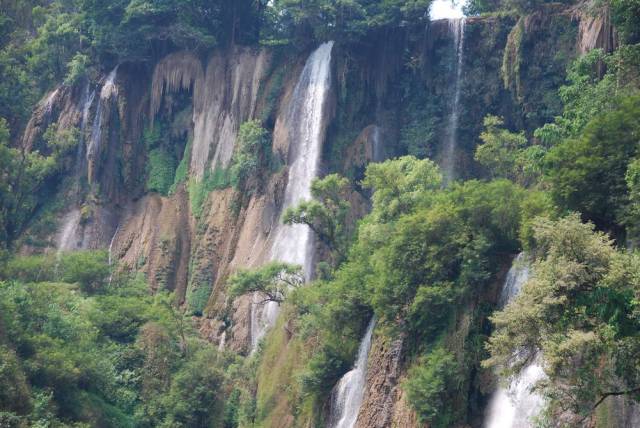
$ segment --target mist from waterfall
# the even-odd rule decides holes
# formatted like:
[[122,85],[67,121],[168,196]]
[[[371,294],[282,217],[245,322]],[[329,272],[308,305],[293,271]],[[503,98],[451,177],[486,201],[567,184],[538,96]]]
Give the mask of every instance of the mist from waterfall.
[[444,178],[446,183],[452,182],[455,178],[455,163],[457,144],[457,136],[460,111],[461,84],[464,58],[464,41],[465,18],[448,19],[449,30],[453,37],[453,47],[455,51],[456,64],[455,65],[455,78],[454,82],[452,106],[447,125],[445,142],[442,161],[442,166]]
[[[317,177],[325,129],[324,112],[331,85],[331,55],[334,42],[330,41],[321,45],[311,54],[306,63],[294,90],[286,112],[285,119],[289,134],[288,179],[283,202],[282,211],[297,204],[302,201],[311,199],[311,181]],[[309,281],[313,272],[313,256],[311,231],[304,225],[279,225],[276,230],[269,259],[302,266],[305,278]],[[274,325],[280,307],[276,302],[259,303],[259,297],[254,296],[251,318],[251,345],[253,351],[270,326]]]
[[329,420],[328,428],[351,428],[355,425],[361,405],[363,400],[367,369],[368,357],[371,345],[372,334],[375,324],[375,318],[372,318],[368,326],[365,334],[360,344],[356,361],[353,369],[345,374],[340,380],[334,389],[332,400],[331,412]]
[[[544,405],[544,398],[531,389],[540,381],[545,378],[539,355],[516,376],[507,388],[500,386],[494,393],[491,399],[485,421],[485,428],[528,428],[534,426],[534,419],[540,412]],[[508,273],[500,298],[500,304],[503,308],[518,295],[524,284],[529,280],[530,268],[524,253],[520,253],[513,263]]]

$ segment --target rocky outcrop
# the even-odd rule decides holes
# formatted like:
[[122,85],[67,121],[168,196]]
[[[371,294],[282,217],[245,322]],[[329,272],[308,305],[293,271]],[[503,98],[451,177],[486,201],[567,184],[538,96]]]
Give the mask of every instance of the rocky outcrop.
[[[38,104],[35,108],[27,125],[23,134],[21,145],[26,150],[33,150],[41,147],[36,147],[37,139],[42,137],[48,126],[55,121],[62,110],[66,110],[70,103],[68,101],[70,96],[68,88],[62,87],[58,87],[47,94]],[[74,126],[73,124],[69,124],[70,126]]]
[[169,198],[153,195],[146,196],[128,207],[114,234],[110,250],[112,259],[118,261],[120,270],[144,272],[152,290],[175,290],[177,300],[183,299],[188,276],[190,249],[190,228],[187,196],[183,190]]
[[599,428],[632,428],[640,426],[640,404],[624,396],[611,396],[600,405],[591,419],[591,426]]
[[[249,296],[229,302],[225,280],[239,268],[257,267],[268,261],[280,220],[294,138],[290,129],[301,120],[289,111],[306,55],[276,55],[267,48],[236,47],[212,52],[206,60],[188,52],[176,52],[159,61],[153,71],[122,63],[111,85],[106,87],[107,75],[95,88],[98,101],[89,105],[85,139],[89,144],[94,130],[98,133],[86,168],[89,190],[61,214],[61,228],[55,233],[60,250],[111,247],[111,257],[121,271],[144,272],[152,290],[175,290],[176,301],[189,308],[203,337],[239,353],[248,354],[252,327],[252,302]],[[422,34],[409,34],[401,29],[386,35],[358,52],[337,44],[333,73],[334,83],[321,125],[324,140],[322,172],[339,172],[352,179],[350,225],[367,212],[368,202],[359,184],[368,163],[403,153],[436,157],[442,145],[445,119],[450,110],[453,36],[447,22],[431,22]],[[613,49],[617,41],[608,13],[594,16],[553,6],[547,11],[518,19],[511,17],[470,18],[467,22],[461,89],[461,117],[457,160],[464,177],[481,174],[472,158],[485,114],[504,115],[508,126],[531,131],[561,110],[556,90],[563,82],[568,59],[594,48]],[[402,340],[389,341],[377,336],[372,344],[364,399],[357,423],[358,427],[419,427],[400,385],[404,373]],[[273,165],[264,165],[245,193],[227,186],[206,193],[198,217],[191,211],[194,196],[187,189],[229,166],[241,123],[258,118],[271,130]],[[170,196],[146,193],[147,148],[143,142],[143,130],[161,119],[168,123],[180,122],[174,131],[191,139],[187,175]],[[59,130],[80,126],[83,113],[81,88],[60,87],[48,94],[37,106],[21,141],[25,148],[38,149],[47,126],[57,123]],[[467,331],[472,320],[461,316],[459,330]],[[318,243],[316,254],[321,260],[328,255]]]
[[400,389],[399,381],[401,374],[402,353],[404,340],[399,338],[390,342],[378,335],[374,340],[370,349],[364,397],[356,423],[356,428],[384,428],[394,426],[414,426],[415,416],[406,406],[398,407],[399,399],[403,394]]
[[576,10],[574,16],[579,22],[579,27],[577,49],[580,54],[584,54],[594,49],[602,49],[606,52],[611,52],[617,48],[618,42],[618,38],[616,30],[611,21],[610,10],[606,7],[596,13],[596,11],[585,11],[582,6]]

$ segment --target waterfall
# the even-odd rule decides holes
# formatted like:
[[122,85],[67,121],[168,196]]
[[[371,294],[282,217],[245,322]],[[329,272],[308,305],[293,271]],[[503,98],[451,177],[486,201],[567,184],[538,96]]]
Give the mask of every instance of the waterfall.
[[355,425],[363,398],[366,377],[368,357],[371,344],[372,334],[375,324],[375,318],[372,318],[368,326],[365,334],[359,347],[357,358],[353,369],[344,375],[335,387],[332,399],[332,403],[331,412],[328,424],[329,428],[351,428]]
[[[544,404],[543,397],[532,390],[536,383],[544,378],[545,374],[541,366],[539,355],[530,364],[523,369],[507,388],[499,387],[494,393],[491,399],[485,423],[485,428],[526,428],[534,426],[532,419],[538,415]],[[515,260],[508,273],[500,298],[500,305],[505,306],[516,296],[529,278],[530,269],[525,256],[522,252]]]
[[77,203],[81,203],[81,191],[83,176],[86,171],[86,159],[87,145],[86,132],[89,121],[90,110],[95,99],[96,91],[90,89],[91,83],[87,82],[81,108],[80,139],[77,149],[75,165],[76,171],[76,195]]
[[379,126],[374,126],[372,133],[372,157],[374,162],[383,162],[385,158],[384,147],[383,142],[381,136],[381,130]]
[[58,259],[63,251],[68,251],[77,249],[79,245],[77,231],[81,218],[81,213],[79,209],[74,209],[67,213],[62,219],[62,227],[58,235],[57,244],[58,249],[57,253]]
[[114,243],[118,234],[120,228],[120,224],[118,224],[112,237],[108,248],[108,265],[110,269],[110,273],[109,277],[108,284],[111,285],[113,277],[113,273],[112,262],[113,264],[112,256],[112,252]]
[[[84,134],[88,122],[89,112],[95,96],[95,91],[90,91],[90,84],[87,83],[81,104],[79,107],[82,113],[80,125],[80,143],[78,144],[75,165],[75,203],[80,203],[82,172],[84,165]],[[58,259],[62,252],[77,249],[79,245],[78,241],[77,230],[79,226],[81,214],[78,209],[73,209],[62,218],[62,225],[58,235],[57,243],[58,255]]]
[[465,18],[447,20],[448,22],[450,31],[453,35],[453,47],[455,51],[456,62],[454,88],[454,94],[451,112],[448,120],[445,144],[442,162],[442,166],[445,182],[449,183],[455,179],[455,160],[457,141],[457,134],[460,111],[460,100],[464,53],[464,40]]
[[[285,118],[288,129],[290,146],[288,160],[289,169],[282,210],[296,205],[301,201],[311,199],[311,181],[317,177],[325,128],[324,117],[324,107],[329,93],[331,82],[331,55],[334,42],[330,41],[319,46],[309,57],[300,76],[288,105]],[[307,280],[311,278],[313,271],[313,256],[311,231],[304,225],[279,225],[276,229],[270,255],[270,259],[302,266]],[[254,296],[252,307],[251,345],[253,350],[269,328],[275,323],[280,306],[272,301],[263,305],[258,303]]]
[[[100,92],[100,96],[95,116],[93,121],[90,138],[87,147],[87,160],[91,166],[91,163],[99,152],[102,137],[103,107],[104,103],[111,99],[112,96],[117,95],[117,87],[115,84],[115,80],[117,75],[118,65],[107,76]],[[91,181],[91,173],[89,178]]]

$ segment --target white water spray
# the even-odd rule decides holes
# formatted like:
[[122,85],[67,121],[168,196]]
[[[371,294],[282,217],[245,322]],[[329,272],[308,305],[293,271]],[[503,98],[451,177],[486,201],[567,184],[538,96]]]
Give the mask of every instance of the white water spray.
[[[540,412],[545,404],[543,398],[532,389],[536,383],[544,378],[545,374],[541,366],[540,356],[537,356],[511,383],[508,388],[500,387],[495,391],[490,402],[487,417],[485,421],[485,428],[528,428],[533,426],[533,420]],[[517,257],[509,271],[500,298],[500,305],[505,306],[515,297],[519,294],[523,285],[528,281],[530,270],[525,257],[522,252]]]
[[359,347],[357,359],[353,369],[345,374],[340,380],[333,391],[331,414],[329,420],[328,428],[351,428],[355,425],[363,399],[367,368],[368,356],[371,345],[372,334],[375,324],[375,318],[373,318],[369,324]]
[[[321,44],[309,57],[297,83],[286,112],[286,123],[288,127],[290,146],[288,180],[282,210],[296,205],[301,201],[311,199],[311,182],[317,176],[325,130],[324,111],[331,84],[331,57],[333,41]],[[270,255],[270,259],[302,266],[307,280],[311,278],[313,271],[312,237],[309,228],[304,225],[279,225],[276,230]],[[280,306],[274,302],[263,304],[258,303],[259,296],[255,297],[252,306],[251,342],[253,351],[261,339],[269,328],[274,325]]]
[[442,163],[442,166],[445,182],[450,183],[455,179],[455,160],[457,145],[457,135],[460,112],[460,107],[461,85],[464,55],[464,40],[465,18],[453,19],[448,20],[450,31],[453,35],[456,61],[454,88],[454,95],[451,112],[449,117]]

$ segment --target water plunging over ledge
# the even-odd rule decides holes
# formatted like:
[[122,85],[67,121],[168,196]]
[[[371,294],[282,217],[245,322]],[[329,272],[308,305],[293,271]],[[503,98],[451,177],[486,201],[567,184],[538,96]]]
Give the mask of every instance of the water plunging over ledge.
[[[309,57],[297,83],[286,112],[286,123],[288,127],[290,146],[288,164],[288,178],[282,210],[296,205],[301,201],[311,199],[311,183],[318,173],[321,152],[324,135],[324,111],[331,85],[331,55],[334,42],[330,41],[319,46]],[[276,230],[271,250],[270,259],[302,266],[305,278],[309,281],[313,272],[313,255],[311,230],[305,225],[279,225]],[[251,346],[254,351],[260,340],[275,322],[279,311],[279,304],[271,302],[261,305],[259,296],[254,296],[251,312]]]
[[452,106],[447,125],[445,143],[443,148],[442,167],[445,183],[449,183],[455,180],[455,165],[457,145],[457,135],[460,112],[460,106],[461,84],[464,59],[464,40],[465,18],[460,18],[456,19],[449,19],[448,21],[450,32],[453,36],[453,47],[456,59]]
[[[528,428],[533,426],[532,418],[536,417],[542,409],[544,402],[543,398],[532,389],[538,381],[544,378],[544,372],[540,364],[540,355],[527,366],[518,375],[507,388],[500,386],[494,393],[491,399],[485,421],[485,428]],[[500,306],[504,307],[518,295],[524,284],[529,280],[530,269],[524,253],[520,253],[509,270],[500,298]]]
[[334,390],[332,401],[331,413],[328,428],[351,428],[355,425],[363,399],[369,351],[371,346],[372,333],[375,325],[375,318],[372,318],[369,324],[359,347],[357,358],[353,369],[345,374],[339,381]]

